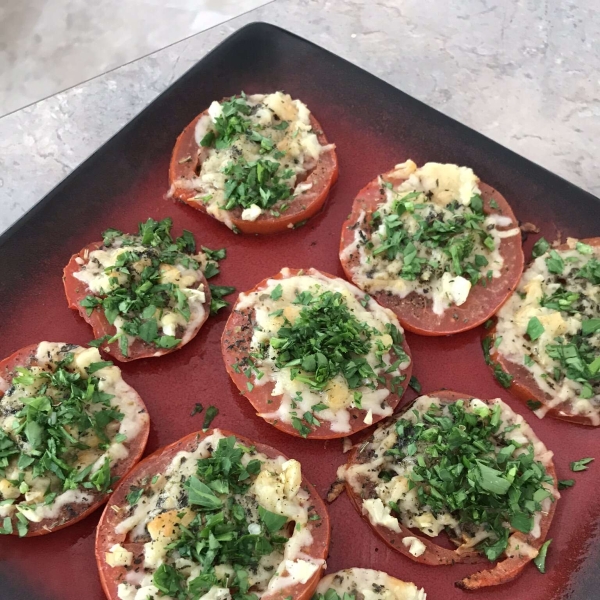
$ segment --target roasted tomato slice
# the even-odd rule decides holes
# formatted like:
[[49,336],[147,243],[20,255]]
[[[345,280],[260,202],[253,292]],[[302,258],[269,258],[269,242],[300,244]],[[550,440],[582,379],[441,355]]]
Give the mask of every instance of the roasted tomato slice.
[[[339,471],[346,482],[346,489],[354,505],[381,538],[393,549],[418,562],[430,565],[480,562],[488,556],[498,561],[491,569],[480,571],[456,583],[458,587],[471,590],[504,583],[514,579],[538,553],[547,535],[559,496],[552,456],[524,419],[499,399],[483,401],[464,394],[440,390],[419,398],[402,412],[380,426],[369,439],[353,447],[346,466]],[[495,511],[502,510],[511,524],[501,532],[470,517],[460,498],[464,480],[468,488],[463,492],[473,495],[477,489],[478,503],[492,502]],[[423,502],[436,505],[430,512],[421,508],[420,493],[430,494],[431,487],[418,483],[438,476],[445,489],[439,489]],[[536,510],[532,513],[513,513],[508,497],[532,500],[535,494]],[[457,547],[454,551],[435,542],[436,538],[443,530]],[[532,452],[519,458],[516,446],[509,443],[513,438],[522,447],[529,444]],[[469,455],[469,439],[478,437],[478,450]],[[504,477],[508,462],[516,469],[515,478]],[[534,482],[530,477],[529,468],[538,473]],[[445,445],[444,455],[439,452],[438,443]],[[511,495],[510,487],[522,493]],[[495,546],[505,535],[502,547]],[[449,498],[459,507],[450,507]],[[461,419],[457,429],[451,426]]]
[[533,261],[525,271],[516,291],[498,313],[494,326],[484,334],[483,345],[487,361],[493,369],[497,379],[541,418],[547,415],[585,425],[600,426],[600,372],[594,361],[600,363],[600,339],[597,332],[600,325],[600,314],[597,303],[599,288],[594,270],[600,265],[600,237],[578,241],[570,238],[566,244],[548,249]]
[[[174,242],[170,236],[170,218],[158,222],[151,220],[140,225],[140,233],[152,228],[161,238],[160,243],[144,243],[142,236],[131,236],[118,232],[103,242],[93,242],[71,257],[64,270],[63,281],[69,308],[78,311],[84,320],[92,326],[96,339],[104,338],[101,348],[121,362],[125,362],[143,358],[161,356],[179,349],[194,338],[210,314],[211,297],[210,288],[203,273],[207,258],[203,253],[197,254],[184,248],[178,254],[182,259],[194,261],[185,265],[175,261],[174,252],[167,248]],[[102,291],[108,289],[111,293],[122,292],[131,308],[123,313],[119,311],[112,315],[112,324],[107,318],[108,311],[100,303],[108,295]],[[119,261],[120,251],[132,250],[136,255],[126,265],[129,275],[119,273],[118,268],[112,273],[106,273],[107,268]],[[118,319],[137,322],[138,335],[127,334],[116,326]],[[144,314],[152,298],[156,298],[155,314]],[[139,295],[134,288],[138,290],[143,286],[150,286],[149,295]],[[168,263],[161,261],[163,249]],[[115,286],[110,282],[122,277]],[[160,287],[171,289],[153,292]]]
[[[324,600],[328,591],[332,590],[336,593],[338,598],[344,598],[347,593],[353,598],[370,597],[374,590],[378,597],[393,600],[426,600],[426,594],[424,590],[418,588],[414,583],[406,582],[393,577],[382,571],[360,568],[351,568],[327,575],[318,583],[316,600]],[[369,597],[365,591],[370,592]]]
[[241,294],[229,318],[222,336],[222,352],[227,370],[235,384],[265,420],[286,433],[314,439],[327,439],[351,435],[392,414],[407,386],[412,372],[412,360],[402,329],[395,315],[347,281],[314,269],[302,270],[285,268],[273,277],[264,280],[248,292]]
[[[498,310],[516,286],[523,269],[523,255],[518,224],[510,206],[500,193],[476,178],[469,168],[428,163],[418,170],[414,162],[408,161],[372,181],[360,191],[354,201],[350,215],[343,225],[340,248],[340,259],[347,277],[357,285],[374,296],[378,302],[394,311],[404,328],[417,334],[434,336],[454,334],[474,328],[485,321]],[[460,202],[456,199],[467,183],[477,203]],[[434,168],[467,170],[439,176]],[[470,284],[475,276],[479,277],[478,283]],[[468,174],[472,180],[464,182]],[[462,275],[456,275],[460,267]]]
[[[289,598],[310,600],[321,574],[329,548],[330,528],[327,510],[314,487],[302,477],[300,463],[288,459],[275,449],[226,431],[215,429],[189,435],[147,457],[122,481],[105,509],[97,529],[96,556],[103,588],[109,600],[118,600],[120,592],[142,589],[152,597],[165,587],[165,581],[171,581],[172,593],[188,591],[188,586],[203,595],[213,588],[225,589],[235,599],[246,593],[257,593],[262,599]],[[207,539],[214,540],[209,548]],[[187,553],[192,543],[193,553]]]
[[[321,125],[301,101],[294,101],[288,96],[278,92],[274,94],[226,98],[219,103],[215,102],[192,121],[179,136],[173,151],[169,173],[171,195],[196,209],[223,222],[232,229],[251,234],[267,234],[285,230],[301,224],[316,214],[323,206],[331,188],[338,178],[338,165],[334,146],[329,144]],[[292,193],[267,209],[255,204],[246,211],[240,203],[230,209],[221,209],[234,192],[225,185],[236,177],[246,186],[254,179],[264,179],[262,195],[278,194],[283,197],[277,176],[267,181],[267,176],[252,173],[252,163],[257,161],[280,162],[282,168],[295,170]],[[222,120],[224,105],[237,121],[238,134],[229,134],[223,148],[203,147],[200,143],[207,133],[214,132],[214,120],[219,113]],[[248,174],[234,173],[224,176],[220,174],[232,161],[239,165],[241,160]],[[235,114],[236,101],[252,111]]]
[[[144,403],[136,392],[122,379],[120,369],[102,360],[97,349],[62,343],[41,342],[21,349],[0,362],[0,444],[3,456],[8,459],[8,465],[0,470],[0,498],[14,502],[0,507],[4,533],[25,536],[44,535],[78,522],[103,504],[111,492],[111,483],[123,477],[141,457],[149,434],[149,419]],[[108,450],[101,449],[102,444],[109,444]]]

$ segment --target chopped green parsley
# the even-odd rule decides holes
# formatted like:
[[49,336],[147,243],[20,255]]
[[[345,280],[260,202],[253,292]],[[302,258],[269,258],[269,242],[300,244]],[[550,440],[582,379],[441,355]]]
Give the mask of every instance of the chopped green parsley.
[[[87,295],[79,304],[90,314],[95,310],[101,310],[111,326],[118,322],[117,333],[111,337],[107,336],[95,341],[97,345],[119,341],[119,347],[124,357],[129,355],[129,335],[157,348],[169,349],[178,346],[181,341],[181,323],[177,321],[178,334],[165,333],[162,320],[165,315],[172,314],[186,322],[191,319],[190,295],[195,293],[195,282],[182,286],[165,278],[165,273],[177,269],[177,281],[182,278],[178,266],[185,270],[200,271],[200,256],[195,256],[196,247],[194,237],[188,230],[174,240],[171,235],[172,219],[166,218],[161,221],[150,219],[144,223],[140,223],[138,235],[132,236],[111,228],[103,233],[104,249],[126,249],[117,256],[115,263],[104,268],[104,273],[108,274],[109,288],[102,294]],[[219,273],[218,261],[225,256],[225,249],[213,251],[205,248],[204,273],[208,279]],[[86,269],[101,265],[91,252]],[[212,311],[228,304],[217,297]]]
[[[17,529],[20,536],[27,533],[29,521],[21,511],[34,510],[38,506],[51,504],[58,495],[69,490],[80,489],[84,491],[107,493],[114,482],[108,458],[93,472],[94,463],[107,451],[112,442],[125,441],[124,437],[114,433],[114,425],[125,417],[111,402],[114,396],[100,390],[97,372],[113,363],[105,361],[90,364],[87,368],[87,378],[83,377],[73,363],[73,346],[65,346],[61,351],[62,359],[58,362],[48,362],[50,368],[43,369],[21,366],[16,368],[9,388],[0,399],[0,414],[11,415],[10,427],[8,419],[4,419],[5,428],[0,428],[0,480],[5,479],[10,488],[17,488],[19,493],[9,502],[17,508]],[[29,490],[31,481],[45,478],[48,482],[41,494],[27,500],[25,496]],[[89,455],[91,462],[80,463],[78,457],[82,451]],[[5,520],[3,533],[11,533]]]
[[[457,521],[460,529],[472,535],[481,527],[490,535],[476,547],[491,560],[496,560],[506,549],[511,529],[529,533],[534,527],[534,513],[541,511],[541,501],[552,496],[550,489],[553,480],[541,462],[535,460],[533,445],[523,445],[509,439],[506,433],[515,427],[502,427],[500,404],[493,407],[481,406],[467,412],[464,400],[459,400],[444,408],[434,404],[423,414],[415,409],[416,421],[399,418],[395,426],[398,437],[396,445],[385,453],[399,466],[412,466],[407,475],[410,489],[416,488],[418,504],[435,514],[450,513]],[[399,504],[389,503],[393,510],[399,511]],[[457,536],[448,526],[452,538]]]

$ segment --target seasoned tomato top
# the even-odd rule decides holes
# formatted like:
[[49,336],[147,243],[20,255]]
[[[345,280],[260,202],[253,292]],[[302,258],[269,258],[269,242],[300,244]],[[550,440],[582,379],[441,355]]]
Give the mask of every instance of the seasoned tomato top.
[[212,598],[247,599],[249,594],[264,599],[288,597],[308,600],[317,583],[328,550],[329,524],[326,508],[311,485],[303,480],[300,462],[288,459],[272,448],[220,430],[210,430],[204,433],[192,434],[153,455],[141,463],[121,485],[105,511],[98,529],[96,550],[103,585],[109,598],[127,600],[164,594],[190,600],[206,594]]
[[[419,562],[436,565],[475,561],[478,553],[490,560],[515,562],[518,570],[537,555],[546,535],[559,496],[552,455],[524,419],[499,399],[485,401],[455,392],[442,391],[420,397],[401,413],[378,427],[372,436],[354,449],[345,468],[340,472],[357,507],[377,532],[397,550]],[[486,581],[481,587],[502,582],[509,570],[499,566],[488,578],[477,574],[470,577]],[[449,550],[434,541],[443,532],[458,549]],[[462,587],[470,587],[466,579]]]
[[[72,257],[64,272],[65,291],[71,308],[78,310],[85,320],[91,324],[98,339],[94,342],[122,361],[161,355],[179,348],[192,340],[209,315],[211,307],[211,291],[205,279],[218,273],[218,260],[226,255],[224,249],[213,251],[203,247],[203,252],[197,252],[194,238],[188,230],[174,240],[171,235],[172,221],[168,218],[157,222],[152,219],[140,224],[137,236],[126,234],[114,229],[105,230],[102,242],[94,242]],[[218,288],[230,294],[233,288]]]
[[39,535],[61,528],[82,518],[102,503],[110,492],[115,481],[126,473],[142,454],[149,433],[149,419],[144,404],[136,392],[123,381],[119,368],[102,359],[97,349],[62,343],[41,342],[37,345],[26,347],[0,363],[0,517],[4,518],[0,534]]
[[170,169],[171,191],[174,196],[221,221],[231,229],[251,233],[267,233],[292,227],[313,215],[323,204],[330,188],[337,178],[337,161],[333,144],[328,144],[320,125],[303,102],[281,92],[268,94],[241,95],[219,102],[215,101],[186,128],[178,140],[174,150]]
[[502,362],[517,384],[528,387],[536,414],[541,418],[549,411],[563,418],[573,418],[596,426],[600,425],[600,238],[580,241],[570,238],[565,245],[553,248],[542,238],[534,247],[534,259],[525,271],[516,291],[498,313],[494,333],[493,355],[502,357]]
[[494,313],[517,284],[523,265],[520,230],[510,207],[501,195],[481,182],[470,168],[449,164],[428,163],[419,168],[410,159],[367,185],[355,199],[351,215],[343,226],[340,256],[345,271],[350,279],[362,289],[374,295],[379,302],[395,311],[405,328],[426,335],[440,335],[454,333],[475,327]]
[[327,438],[340,437],[362,429],[392,413],[408,383],[412,364],[401,326],[393,312],[380,306],[376,301],[345,280],[311,269],[304,271],[285,268],[277,275],[258,284],[253,290],[240,295],[223,333],[222,348],[227,368],[234,381],[259,412],[259,416],[286,432],[311,438]]

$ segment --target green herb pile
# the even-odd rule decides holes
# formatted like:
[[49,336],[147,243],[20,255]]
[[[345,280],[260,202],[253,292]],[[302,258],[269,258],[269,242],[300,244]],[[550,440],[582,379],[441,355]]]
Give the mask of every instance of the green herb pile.
[[[555,337],[553,341],[545,346],[545,352],[558,363],[545,377],[550,385],[560,385],[567,379],[580,384],[579,398],[588,399],[600,393],[600,312],[600,307],[594,298],[595,294],[586,293],[586,288],[600,285],[600,261],[592,255],[594,250],[588,245],[578,242],[576,246],[579,256],[567,257],[552,249],[546,239],[542,238],[534,245],[533,254],[535,258],[542,256],[551,276],[546,283],[553,286],[560,284],[556,290],[540,299],[540,305],[560,312],[562,317],[566,319],[573,315],[580,316],[582,321],[581,330],[574,335],[569,334]],[[545,331],[544,324],[536,317],[532,317],[528,323],[526,334],[530,342],[536,342]],[[535,362],[534,355],[525,355],[525,365],[530,366]]]
[[[341,597],[333,588],[329,588],[324,594],[316,593],[313,595],[312,600],[356,600],[356,594],[352,593],[352,594],[345,592]],[[378,590],[381,592],[382,590]]]
[[[131,236],[114,229],[108,229],[103,233],[104,247],[145,246],[144,252],[130,250],[120,254],[115,265],[106,268],[107,273],[115,272],[125,276],[125,282],[120,285],[117,277],[110,277],[111,290],[103,296],[88,295],[80,303],[90,315],[94,310],[102,310],[111,326],[119,316],[125,321],[121,330],[113,336],[104,336],[90,344],[96,346],[117,341],[122,354],[128,356],[128,334],[158,348],[173,348],[180,344],[180,339],[174,336],[162,334],[159,323],[163,311],[175,311],[189,321],[190,309],[187,295],[174,283],[160,283],[162,264],[172,265],[179,264],[191,269],[200,269],[199,264],[192,256],[196,251],[195,241],[190,231],[184,231],[183,235],[174,240],[171,235],[172,219],[167,218],[157,222],[152,219],[140,224],[138,236]],[[203,247],[207,262],[204,272],[206,279],[219,274],[218,261],[226,256],[226,249],[212,250]],[[234,287],[210,286],[214,297],[211,303],[211,314],[228,304],[222,297],[234,291]],[[150,262],[141,271],[135,266],[143,259]]]
[[[387,384],[393,393],[399,393],[405,376],[393,376],[388,384],[384,375],[378,376],[365,357],[373,350],[378,360],[374,368],[380,369],[385,367],[385,374],[393,373],[408,357],[402,348],[403,336],[394,325],[387,324],[384,332],[392,337],[392,346],[384,345],[381,332],[358,320],[347,304],[342,294],[338,292],[326,291],[314,294],[309,291],[304,291],[297,294],[293,304],[301,306],[300,312],[293,324],[284,316],[284,324],[270,340],[251,357],[259,362],[270,356],[269,347],[276,352],[275,365],[279,369],[288,368],[291,372],[291,379],[306,383],[312,390],[323,391],[336,376],[341,374],[350,390],[365,386],[375,390],[379,384]],[[325,403],[319,403],[299,418],[295,411],[302,398],[300,393],[292,402],[292,425],[304,436],[308,435],[314,427],[320,427],[320,422],[314,413],[329,408]],[[382,357],[391,350],[396,356],[396,360],[386,367]],[[282,294],[282,287],[279,283],[271,293],[271,299],[278,300]],[[361,392],[354,392],[354,406],[361,408]],[[259,368],[246,370],[248,378],[255,372],[259,378],[263,375]],[[283,309],[274,312],[270,316],[283,316]],[[249,392],[254,387],[248,383]]]
[[[188,583],[184,575],[168,562],[162,564],[155,572],[153,578],[154,585],[163,593],[179,600],[197,600],[213,586],[230,588],[234,600],[258,600],[258,595],[249,592],[249,572],[257,567],[262,557],[276,551],[281,552],[288,539],[285,530],[287,517],[273,513],[258,505],[252,510],[245,510],[239,497],[246,494],[252,482],[261,469],[261,461],[253,458],[244,466],[241,461],[244,454],[252,454],[255,448],[238,445],[234,436],[220,440],[212,456],[198,461],[196,475],[190,477],[185,483],[188,505],[197,514],[188,526],[179,525],[181,535],[167,546],[171,558],[182,557],[202,566],[202,573]],[[214,567],[219,565],[232,565],[233,573],[224,580],[218,579]],[[250,522],[258,523],[262,531],[257,534],[247,533]],[[129,497],[130,502],[137,503],[143,492],[138,488],[131,491],[136,495]]]
[[[91,448],[85,442],[88,435],[94,434],[101,440],[97,447],[102,451],[108,449],[111,442],[124,442],[126,437],[118,433],[111,441],[107,434],[107,426],[111,423],[122,420],[123,414],[111,406],[110,400],[115,397],[98,389],[98,378],[93,375],[98,370],[113,363],[104,361],[90,364],[87,368],[89,376],[86,380],[79,373],[68,369],[73,360],[73,354],[68,351],[53,372],[35,372],[24,367],[17,367],[11,386],[0,401],[0,409],[5,415],[14,414],[13,430],[7,433],[0,428],[0,479],[6,477],[8,467],[15,462],[20,471],[18,480],[9,480],[23,495],[22,499],[8,499],[0,501],[0,505],[16,504],[17,511],[33,506],[25,501],[24,496],[30,489],[24,478],[26,472],[31,472],[32,478],[49,477],[52,482],[44,496],[43,504],[50,505],[58,494],[71,489],[84,488],[104,493],[108,492],[112,482],[108,457],[100,469],[91,475],[92,464],[81,470],[74,468],[79,452]],[[29,522],[21,512],[16,512],[18,535],[26,535]],[[13,530],[11,520],[8,516],[4,521],[0,533],[9,535]],[[33,395],[28,391],[22,394],[22,386],[36,386]]]
[[[535,460],[532,445],[524,446],[505,438],[505,433],[518,426],[510,426],[501,430],[500,406],[476,408],[475,413],[466,412],[464,399],[448,405],[449,415],[444,415],[441,407],[432,405],[424,415],[414,412],[418,417],[416,424],[401,418],[396,424],[398,439],[397,445],[386,453],[397,461],[415,465],[408,476],[410,489],[417,489],[418,503],[435,514],[449,512],[459,523],[461,530],[472,536],[481,526],[492,535],[477,546],[490,560],[496,560],[506,549],[511,528],[527,534],[534,528],[534,513],[541,510],[541,502],[552,495],[542,484],[552,484],[553,480],[540,462]],[[379,477],[387,481],[395,474],[390,471],[381,471]],[[391,508],[400,513],[399,505],[390,501]]]
[[[415,191],[394,200],[390,212],[375,211],[372,216],[370,240],[363,241],[367,253],[373,261],[382,260],[390,262],[400,260],[402,265],[397,274],[399,278],[410,281],[418,280],[425,285],[441,277],[444,272],[467,278],[473,285],[479,282],[484,287],[492,276],[485,254],[495,249],[495,242],[484,225],[485,216],[481,197],[474,194],[468,207],[453,201],[443,208],[423,202],[424,195]],[[406,216],[412,216],[417,223],[417,230],[413,233],[406,228]],[[433,249],[440,249],[445,260],[434,260],[431,256]],[[377,230],[383,225],[382,234]],[[384,184],[390,188],[392,184]]]
[[[254,124],[247,117],[252,113],[252,107],[247,103],[245,93],[221,104],[223,114],[214,120],[214,131],[209,131],[199,143],[204,147],[213,147],[217,150],[229,149],[238,140],[242,138],[256,145],[257,150],[264,158],[248,162],[239,152],[233,153],[234,159],[225,166],[224,171],[226,176],[225,203],[220,208],[230,210],[240,207],[244,209],[256,205],[263,209],[272,209],[271,214],[277,217],[288,208],[289,204],[284,202],[292,196],[292,183],[295,173],[278,162],[286,153],[277,150],[275,142],[268,134],[264,127]],[[280,121],[276,124],[267,128],[280,131],[287,129],[290,124],[286,121]]]

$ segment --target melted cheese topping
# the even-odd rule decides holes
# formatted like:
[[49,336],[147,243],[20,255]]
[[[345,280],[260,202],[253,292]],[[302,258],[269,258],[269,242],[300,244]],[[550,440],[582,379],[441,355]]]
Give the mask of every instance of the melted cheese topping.
[[[197,284],[202,278],[201,266],[207,262],[203,253],[192,257],[199,265],[198,269],[189,268],[180,263],[172,265],[164,263],[160,266],[161,274],[159,284],[174,284],[187,296],[190,313],[189,321],[172,306],[156,310],[155,315],[160,332],[164,335],[178,337],[182,340],[182,344],[187,343],[194,335],[199,325],[204,319],[206,312],[205,304],[206,298],[203,283]],[[79,271],[74,272],[73,276],[84,283],[92,294],[101,296],[110,292],[126,283],[126,276],[116,270],[110,270],[116,263],[120,255],[126,252],[133,252],[139,255],[141,259],[132,265],[139,273],[150,264],[147,254],[153,252],[151,247],[140,245],[120,245],[116,239],[113,246],[100,248],[89,253],[81,265]],[[114,322],[117,334],[121,332],[125,320],[119,315]],[[126,334],[129,347],[135,338]]]
[[426,600],[426,592],[422,589],[418,589],[416,585],[399,580],[381,571],[358,568],[352,568],[328,575],[321,580],[316,590],[317,594],[325,594],[329,589],[333,589],[342,599],[346,593],[353,596],[355,600]]
[[[78,439],[90,448],[75,451],[74,464],[81,470],[91,465],[92,474],[102,467],[108,456],[111,467],[129,455],[128,447],[148,422],[148,416],[136,393],[122,378],[120,369],[116,366],[106,366],[93,373],[99,379],[98,390],[114,396],[110,401],[111,406],[124,415],[122,420],[109,425],[107,432],[111,441],[107,449],[100,449],[100,440],[92,431]],[[0,498],[15,499],[15,504],[0,506],[0,517],[12,516],[17,509],[30,521],[38,523],[45,519],[57,519],[63,507],[72,504],[90,504],[96,497],[83,488],[62,491],[62,481],[52,473],[48,472],[42,477],[34,477],[31,468],[20,469],[14,457],[6,470],[6,479],[0,479]],[[65,367],[68,371],[77,372],[84,380],[89,377],[86,367],[93,363],[103,361],[96,348],[87,348],[61,343],[40,342],[36,352],[36,359],[39,366],[31,369],[38,371],[53,371],[68,352],[74,355],[73,362]],[[6,388],[6,392],[0,400],[0,427],[11,436],[14,414],[23,408],[25,400],[36,396],[42,383],[41,379],[32,385],[18,385]],[[23,494],[9,480],[18,480],[22,478],[30,490]],[[50,504],[44,504],[44,496],[52,492],[58,493]],[[126,443],[115,441],[117,434],[125,436]],[[45,393],[51,396],[53,392],[50,386]],[[27,452],[27,442],[23,441],[23,449]]]
[[[358,496],[364,496],[365,485],[375,486],[372,494],[362,502],[362,510],[373,526],[382,526],[400,534],[401,526],[417,529],[431,538],[446,530],[454,532],[452,538],[463,539],[462,548],[473,547],[490,535],[482,525],[477,531],[464,532],[460,524],[450,512],[433,513],[427,506],[422,506],[417,498],[418,487],[409,488],[409,476],[419,456],[419,451],[408,461],[397,462],[393,456],[384,454],[397,444],[398,438],[394,422],[378,428],[373,435],[373,439],[363,450],[366,456],[373,456],[370,461],[348,465],[339,469],[338,477],[347,481]],[[524,419],[500,399],[496,399],[491,406],[474,398],[465,401],[465,411],[474,413],[484,407],[499,405],[501,422],[499,433],[504,433],[506,440],[513,440],[523,446],[532,445],[535,459],[545,466],[549,465],[553,455],[538,438]],[[419,422],[432,404],[438,406],[442,404],[437,397],[421,396],[400,417],[412,423]],[[425,550],[423,543],[413,536],[405,535],[401,540],[413,556],[420,556]],[[534,514],[534,521],[539,525],[529,534],[533,537],[540,537],[539,522],[543,513],[549,511],[551,499],[547,497],[542,503],[542,511]],[[380,471],[395,473],[387,483],[379,478]],[[396,513],[392,514],[389,502],[396,502],[400,510],[400,521]],[[558,495],[551,486],[544,484],[553,495]],[[445,404],[442,415],[451,416]],[[515,450],[515,455],[526,450]]]
[[[286,517],[296,523],[293,532],[281,552],[277,550],[260,558],[258,567],[248,570],[250,593],[255,593],[259,598],[268,593],[281,592],[283,598],[286,589],[299,583],[304,584],[324,565],[324,560],[314,558],[304,551],[314,542],[309,527],[310,494],[300,486],[302,479],[300,462],[280,456],[274,459],[256,451],[242,455],[242,464],[247,465],[250,460],[258,459],[262,462],[261,469],[245,495],[232,494],[234,502],[245,509],[249,533],[259,533],[263,526],[259,518],[258,507]],[[209,457],[223,435],[219,430],[202,440],[193,452],[180,451],[165,468],[152,487],[152,493],[141,497],[137,504],[129,511],[129,515],[115,527],[116,535],[127,534],[130,541],[146,540],[148,531],[152,540],[144,544],[144,573],[132,569],[117,589],[120,600],[145,600],[159,591],[153,583],[153,573],[163,562],[172,565],[185,575],[188,582],[197,577],[202,571],[201,565],[179,556],[176,550],[169,554],[167,545],[178,537],[179,523],[186,525],[194,518],[193,507],[189,508],[184,481],[196,472],[197,460]],[[203,598],[207,600],[230,599],[232,594],[228,588],[213,586]],[[229,573],[233,573],[233,566],[228,564],[215,565],[215,574],[224,581]]]
[[[251,342],[251,350],[257,350],[275,336],[284,323],[284,317],[293,324],[300,312],[301,306],[293,304],[298,293],[307,292],[318,295],[326,291],[338,292],[342,294],[349,308],[360,322],[365,322],[380,333],[373,336],[371,350],[365,358],[378,376],[387,371],[391,363],[390,353],[386,352],[382,358],[383,366],[376,366],[381,363],[375,352],[379,342],[388,350],[393,346],[391,336],[386,333],[386,324],[392,324],[402,333],[402,328],[393,312],[381,306],[345,280],[328,278],[312,268],[303,275],[289,277],[289,269],[282,269],[283,279],[272,279],[267,282],[267,287],[248,294],[240,294],[235,310],[253,309],[255,326]],[[278,369],[275,364],[277,352],[269,346],[268,357],[254,361],[258,372],[250,374],[252,386],[260,386],[270,383],[275,383],[271,396],[280,397],[280,404],[277,410],[259,415],[264,418],[290,423],[296,414],[300,417],[318,403],[326,403],[327,409],[318,411],[318,421],[328,421],[333,432],[351,432],[349,409],[355,408],[354,392],[362,393],[361,408],[367,412],[364,421],[367,425],[373,422],[373,415],[388,416],[394,411],[385,401],[390,394],[389,389],[383,388],[374,390],[366,385],[350,390],[341,374],[337,375],[328,385],[324,391],[316,391],[307,384],[291,377],[290,368]],[[409,366],[410,358],[406,362],[399,364],[390,376],[398,376]],[[274,299],[270,295],[277,286],[281,286],[281,297]],[[273,315],[281,310],[282,316]]]
[[[271,94],[257,94],[246,97],[246,101],[252,109],[251,114],[244,117],[250,121],[251,127],[272,140],[275,144],[275,150],[285,154],[277,160],[283,170],[291,169],[292,175],[285,182],[293,191],[294,196],[298,196],[310,189],[313,185],[300,182],[316,165],[321,153],[333,149],[334,145],[321,146],[310,122],[310,112],[306,105],[299,100],[294,100],[287,94],[276,92]],[[229,211],[220,208],[224,205],[227,176],[223,172],[226,166],[242,157],[248,162],[266,158],[272,160],[276,160],[260,152],[262,146],[242,135],[236,139],[230,147],[221,149],[200,147],[201,140],[209,132],[214,130],[214,120],[222,114],[222,106],[216,101],[209,106],[208,114],[201,117],[196,126],[195,139],[199,147],[202,163],[199,175],[191,180],[182,180],[175,182],[177,186],[187,187],[198,191],[196,201],[206,204],[207,212],[233,229]],[[242,211],[242,220],[254,221],[264,212],[257,204]],[[277,128],[283,120],[289,124],[285,129]]]
[[[437,263],[437,268],[425,268],[419,277],[413,280],[403,279],[400,275],[404,262],[399,256],[390,261],[384,253],[376,254],[377,248],[384,243],[386,229],[383,218],[395,213],[396,201],[416,192],[411,202],[419,205],[418,212],[424,217],[447,222],[455,219],[469,209],[473,196],[480,194],[479,179],[470,168],[449,164],[427,163],[419,169],[412,160],[396,166],[390,178],[406,178],[403,182],[390,188],[380,179],[381,188],[385,195],[385,201],[376,208],[382,218],[380,226],[369,238],[374,248],[366,248],[365,241],[366,214],[362,212],[358,219],[353,242],[341,252],[342,261],[357,255],[359,260],[352,265],[352,279],[363,289],[371,293],[385,292],[404,298],[414,292],[431,300],[433,313],[441,316],[449,306],[460,306],[466,302],[471,288],[471,283],[466,277],[454,275],[449,271],[451,260],[440,248],[432,248],[420,242],[415,242],[418,257]],[[481,273],[485,277],[489,271],[494,279],[500,276],[504,260],[499,251],[500,239],[521,234],[518,228],[505,229],[513,224],[510,218],[497,215],[488,215],[481,226],[494,239],[494,249],[490,250],[478,239],[470,256],[477,254],[486,258],[487,264]],[[420,227],[412,213],[406,212],[399,217],[405,230],[410,234],[416,233]],[[458,207],[451,211],[447,206],[455,201]]]
[[[516,291],[499,311],[496,329],[496,341],[498,352],[508,360],[525,368],[531,373],[540,389],[554,398],[535,411],[538,417],[543,417],[549,409],[567,403],[569,413],[583,415],[591,419],[593,425],[600,425],[600,386],[594,386],[593,396],[589,399],[581,398],[582,383],[566,378],[556,381],[553,370],[560,367],[560,363],[547,354],[547,345],[559,343],[581,333],[582,319],[600,319],[600,286],[594,285],[588,280],[574,275],[591,259],[600,257],[600,249],[594,247],[591,254],[581,254],[576,248],[576,240],[568,239],[571,249],[557,252],[564,262],[564,272],[558,276],[549,272],[546,260],[550,255],[547,253],[535,259],[524,273]],[[580,295],[575,304],[579,312],[575,314],[541,306],[541,300],[562,289]],[[534,342],[526,335],[529,322],[534,317],[538,318],[545,330]],[[600,331],[586,338],[595,350],[595,357],[600,356]]]

